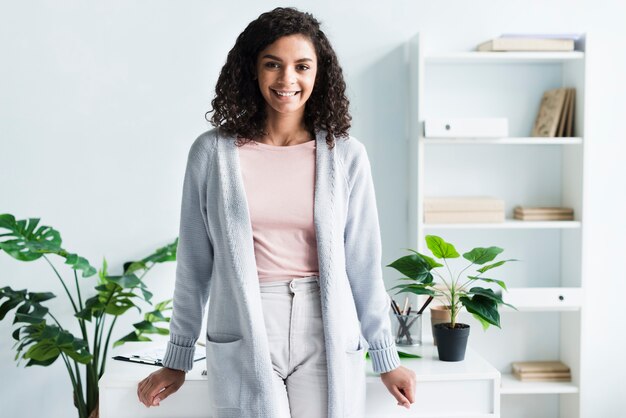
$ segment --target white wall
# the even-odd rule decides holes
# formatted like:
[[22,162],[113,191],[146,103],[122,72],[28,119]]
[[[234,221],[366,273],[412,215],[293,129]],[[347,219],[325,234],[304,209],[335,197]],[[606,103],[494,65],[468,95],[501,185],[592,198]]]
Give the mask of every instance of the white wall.
[[[209,107],[217,75],[237,35],[260,13],[277,6],[278,2],[152,1],[65,2],[0,0],[0,213],[11,213],[20,218],[35,217],[61,231],[65,248],[86,257],[97,267],[106,255],[111,271],[120,271],[123,261],[139,258],[176,238],[183,171],[189,145],[209,124],[202,118]],[[402,255],[407,242],[406,183],[407,67],[402,44],[418,31],[426,35],[432,49],[464,50],[503,32],[587,32],[589,36],[588,133],[589,165],[587,259],[587,317],[583,364],[583,417],[612,417],[624,412],[620,377],[626,370],[621,360],[623,337],[621,297],[626,290],[626,280],[620,261],[623,257],[626,165],[622,164],[626,109],[626,60],[623,50],[626,10],[623,2],[477,0],[473,1],[298,1],[297,6],[317,15],[335,47],[346,74],[354,119],[352,133],[367,145],[375,177],[386,263]],[[74,416],[69,378],[60,360],[49,368],[15,366],[10,314],[0,325],[0,403],[3,417]],[[54,292],[58,297],[49,304],[56,317],[72,331],[77,331],[60,284],[45,261],[23,264],[0,253],[0,286]],[[173,288],[174,264],[151,271],[148,281],[157,301],[170,297]],[[135,313],[118,322],[115,339],[127,334],[141,317]],[[91,290],[94,279],[84,279],[83,292]],[[69,272],[59,261],[58,267],[71,283]],[[393,272],[385,268],[386,279],[391,283]]]

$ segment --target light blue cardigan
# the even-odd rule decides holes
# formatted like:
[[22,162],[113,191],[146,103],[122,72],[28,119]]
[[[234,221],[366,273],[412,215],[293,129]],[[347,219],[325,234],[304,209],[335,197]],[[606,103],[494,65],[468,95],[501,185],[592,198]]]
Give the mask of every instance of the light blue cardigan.
[[[277,408],[272,383],[273,372],[263,316],[248,207],[234,138],[216,128],[204,133],[195,140],[189,152],[183,188],[174,298],[169,341],[163,363],[167,367],[188,371],[192,368],[194,347],[199,336],[208,298],[206,359],[213,414],[216,418],[277,417]],[[329,150],[325,140],[326,133],[323,129],[316,136],[316,167],[314,201],[314,222],[318,249],[321,301],[328,369],[328,418],[363,417],[365,389],[365,341],[376,373],[383,373],[401,365],[390,328],[390,298],[385,289],[381,270],[381,242],[375,196],[369,160],[364,145],[355,138],[337,139],[333,149]]]

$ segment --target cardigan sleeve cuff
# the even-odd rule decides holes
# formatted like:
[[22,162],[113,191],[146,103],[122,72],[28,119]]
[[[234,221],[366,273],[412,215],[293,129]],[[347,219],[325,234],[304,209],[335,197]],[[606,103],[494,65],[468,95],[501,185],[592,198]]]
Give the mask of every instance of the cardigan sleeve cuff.
[[368,350],[371,360],[372,358],[373,370],[376,373],[383,373],[388,372],[402,365],[401,364],[400,360],[395,344],[393,344],[387,348],[377,349],[370,349]]
[[164,367],[180,370],[187,372],[193,368],[193,360],[195,352],[195,340],[191,338],[171,334],[162,363]]

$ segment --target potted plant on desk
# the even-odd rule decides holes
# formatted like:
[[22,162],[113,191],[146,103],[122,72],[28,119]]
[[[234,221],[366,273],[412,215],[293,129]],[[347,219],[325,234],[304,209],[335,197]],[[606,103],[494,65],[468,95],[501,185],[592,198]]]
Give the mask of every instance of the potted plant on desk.
[[[425,239],[428,247],[435,258],[442,260],[443,264],[428,256],[411,249],[412,254],[399,258],[388,265],[406,276],[400,280],[409,282],[395,286],[390,289],[400,289],[396,294],[405,292],[443,298],[450,311],[451,322],[434,325],[434,336],[438,342],[437,347],[440,361],[460,361],[464,359],[470,324],[457,323],[457,316],[461,308],[465,307],[482,325],[485,330],[491,325],[500,326],[499,305],[504,304],[515,309],[512,305],[503,302],[502,297],[491,289],[475,285],[479,282],[493,283],[507,291],[504,281],[481,276],[483,273],[498,267],[514,259],[498,261],[488,265],[504,250],[498,247],[476,247],[462,256],[471,263],[455,275],[450,268],[447,260],[461,257],[454,246],[437,236],[427,235]],[[467,281],[461,282],[462,273],[474,265],[481,266],[474,274],[466,276]],[[435,282],[434,275],[440,279],[442,286]],[[443,266],[447,273],[438,271]]]

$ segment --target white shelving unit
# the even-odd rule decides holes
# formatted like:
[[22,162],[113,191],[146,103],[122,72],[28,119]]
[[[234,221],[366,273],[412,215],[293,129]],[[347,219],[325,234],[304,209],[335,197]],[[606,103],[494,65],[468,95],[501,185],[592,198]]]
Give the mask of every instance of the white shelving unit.
[[[410,70],[409,209],[410,247],[429,254],[424,237],[430,234],[441,236],[464,252],[479,246],[499,246],[505,250],[496,260],[514,258],[521,261],[506,264],[494,271],[491,277],[505,280],[509,290],[502,296],[519,309],[501,308],[501,329],[491,326],[486,332],[470,314],[463,311],[458,319],[471,325],[469,345],[501,372],[501,413],[503,418],[532,416],[572,418],[580,417],[582,319],[584,294],[583,265],[585,143],[588,139],[585,129],[585,39],[578,43],[576,52],[496,53],[473,52],[435,53],[426,50],[423,36],[418,34],[409,41]],[[505,200],[506,221],[502,223],[424,224],[423,199],[431,196],[492,196]],[[576,87],[574,138],[536,138],[530,136],[543,91],[560,87]],[[427,118],[445,118],[508,117],[510,137],[433,139],[423,137],[423,121]],[[572,382],[521,382],[511,375],[511,361],[561,360],[571,368]],[[511,219],[515,205],[572,207],[576,218],[572,221],[530,222]],[[424,332],[430,334],[430,327],[424,325]]]

